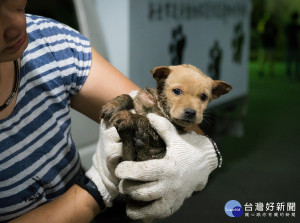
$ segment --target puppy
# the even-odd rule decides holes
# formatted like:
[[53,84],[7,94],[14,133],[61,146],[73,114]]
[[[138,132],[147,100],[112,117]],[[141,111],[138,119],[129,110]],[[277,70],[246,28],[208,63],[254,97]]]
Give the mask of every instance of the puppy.
[[175,125],[179,133],[185,133],[190,131],[194,131],[199,134],[203,134],[199,126],[203,119],[203,113],[209,102],[229,92],[232,88],[229,84],[218,80],[213,80],[194,66],[190,65],[179,65],[177,66],[162,66],[154,68],[151,72],[157,83],[157,88],[146,88],[142,90],[138,90],[134,98],[128,95],[124,94],[113,99],[103,106],[100,117],[102,118],[106,126],[115,126],[120,136],[123,146],[123,160],[142,161],[152,159],[162,158],[166,152],[166,146],[164,142],[155,130],[151,126],[146,116],[149,113],[154,113],[167,118]]

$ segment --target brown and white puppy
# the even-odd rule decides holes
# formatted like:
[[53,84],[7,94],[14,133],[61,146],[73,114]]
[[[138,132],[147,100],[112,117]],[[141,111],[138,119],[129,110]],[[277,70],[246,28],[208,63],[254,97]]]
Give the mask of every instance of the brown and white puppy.
[[[146,116],[149,113],[155,113],[165,117],[171,121],[176,127],[180,134],[190,131],[194,131],[199,134],[203,134],[199,126],[203,119],[203,114],[209,102],[230,91],[232,87],[223,81],[213,80],[194,66],[190,65],[178,65],[176,66],[163,66],[154,68],[151,72],[154,78],[157,82],[157,88],[147,88],[138,91],[134,98],[125,94],[115,98],[102,107],[101,116],[107,126],[115,126],[123,143],[123,159],[139,161],[158,158],[162,158],[166,151],[164,142],[151,126]],[[134,109],[134,113],[130,112]]]

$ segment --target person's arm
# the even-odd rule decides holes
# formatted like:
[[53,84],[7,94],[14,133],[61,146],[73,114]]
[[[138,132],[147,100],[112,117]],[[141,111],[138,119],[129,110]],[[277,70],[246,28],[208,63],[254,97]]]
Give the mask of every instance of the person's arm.
[[91,195],[86,191],[77,185],[73,185],[67,192],[55,200],[37,208],[30,212],[22,216],[11,221],[11,223],[24,223],[41,222],[45,223],[49,222],[54,223],[88,223],[98,214],[100,210],[97,203]]
[[127,94],[134,90],[139,88],[119,71],[113,66],[108,62],[92,48],[92,62],[90,71],[88,76],[84,84],[80,90],[76,95],[72,97],[71,102],[71,106],[76,110],[82,113],[97,122],[100,122],[99,115],[100,110],[102,105],[103,105],[111,99],[119,95],[123,94]]
[[[71,100],[71,106],[75,109],[99,123],[99,114],[101,106],[111,99],[123,93],[128,93],[132,90],[139,88],[109,63],[92,48],[92,62],[89,74],[84,84],[80,90]],[[24,223],[29,222],[40,222],[63,223],[74,222],[78,223],[83,222],[89,222],[99,213],[100,209],[97,203],[91,195],[85,190],[75,184],[65,193],[56,199],[29,212],[15,219],[11,222],[16,223],[20,222]],[[102,138],[107,138],[104,134]],[[111,146],[105,144],[104,147]],[[113,135],[110,131],[108,134]]]

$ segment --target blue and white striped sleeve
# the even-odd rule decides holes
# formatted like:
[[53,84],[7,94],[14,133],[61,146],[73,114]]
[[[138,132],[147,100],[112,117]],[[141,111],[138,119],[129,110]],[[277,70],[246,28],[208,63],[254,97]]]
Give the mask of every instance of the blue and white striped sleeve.
[[60,24],[56,27],[60,27],[58,32],[62,32],[61,34],[63,39],[66,43],[66,47],[64,48],[56,55],[58,60],[56,61],[62,61],[62,56],[64,63],[60,64],[60,68],[62,72],[64,82],[67,90],[71,95],[75,95],[80,89],[84,83],[89,73],[91,65],[91,48],[89,40],[78,32],[70,27]]
[[69,27],[54,20],[47,19],[47,24],[45,24],[45,29],[42,29],[43,38],[46,38],[47,43],[49,48],[58,64],[58,67],[61,72],[66,89],[67,92],[71,95],[75,95],[80,89],[84,83],[88,75],[91,65],[91,48],[89,40],[77,31]]

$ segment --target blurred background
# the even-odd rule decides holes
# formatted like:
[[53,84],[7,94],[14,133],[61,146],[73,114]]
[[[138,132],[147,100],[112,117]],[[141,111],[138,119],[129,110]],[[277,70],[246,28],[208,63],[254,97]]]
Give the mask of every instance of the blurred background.
[[[298,115],[300,114],[300,55],[300,22],[299,18],[300,8],[300,1],[296,0],[138,0],[63,0],[42,1],[36,0],[28,0],[27,12],[53,18],[78,30],[88,37],[95,48],[115,66],[140,86],[149,86],[154,85],[149,72],[154,66],[187,63],[195,65],[215,79],[223,79],[234,87],[232,92],[211,104],[202,127],[210,137],[216,141],[223,156],[223,166],[212,173],[206,188],[186,201],[180,210],[170,217],[157,222],[299,222],[300,192],[300,163],[300,123]],[[84,167],[88,168],[98,135],[97,125],[79,114],[73,111],[73,137],[79,149]],[[229,200],[238,200],[245,212],[241,218],[232,218],[226,215],[224,207]],[[275,205],[272,211],[266,208],[271,202]],[[116,218],[109,222],[126,222]]]

